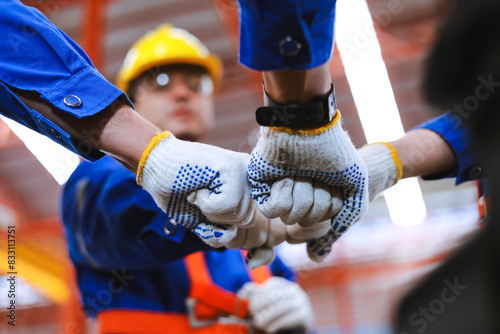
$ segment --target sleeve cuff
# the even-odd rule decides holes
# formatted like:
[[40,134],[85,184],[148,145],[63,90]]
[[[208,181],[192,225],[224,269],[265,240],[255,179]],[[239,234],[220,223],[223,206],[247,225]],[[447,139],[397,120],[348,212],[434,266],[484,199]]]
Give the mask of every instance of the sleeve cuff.
[[74,75],[55,90],[40,96],[59,109],[72,115],[79,118],[95,115],[110,105],[116,100],[120,98],[125,103],[133,108],[133,105],[125,94],[105,79],[95,68],[87,67]]
[[438,117],[430,120],[416,127],[415,129],[427,129],[436,132],[446,141],[453,151],[456,157],[458,164],[456,168],[450,171],[442,173],[422,176],[424,180],[432,180],[446,178],[456,178],[456,185],[460,184],[466,181],[481,179],[484,177],[481,166],[476,153],[476,143],[465,124],[463,119],[458,115],[450,112]]
[[240,43],[240,55],[239,59],[242,64],[254,70],[263,71],[272,71],[290,69],[305,70],[320,66],[330,60],[333,44],[333,34],[335,10],[335,1],[311,3],[307,2],[300,4],[292,0],[287,6],[270,3],[257,3],[253,1],[240,1],[241,5]]

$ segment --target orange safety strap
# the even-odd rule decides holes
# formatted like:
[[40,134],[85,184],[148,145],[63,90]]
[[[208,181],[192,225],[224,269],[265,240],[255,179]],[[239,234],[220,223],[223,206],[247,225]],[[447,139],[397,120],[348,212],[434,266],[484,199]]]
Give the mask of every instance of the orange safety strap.
[[486,221],[488,217],[491,213],[491,204],[490,206],[491,200],[491,195],[489,194],[485,194],[483,181],[480,181],[476,180],[476,189],[478,194],[478,198],[477,202],[478,204],[479,218],[479,224],[481,225]]
[[[215,322],[206,327],[193,329],[187,315],[137,310],[111,309],[99,313],[97,317],[99,325],[99,334],[153,334],[174,333],[205,334],[235,334],[248,333],[249,327],[244,323],[221,323]],[[213,283],[203,253],[199,252],[189,255],[184,259],[191,284],[190,297],[197,301],[194,311],[198,320],[215,319],[223,313],[227,315],[234,315],[242,319],[246,317],[248,310],[248,301],[237,297],[234,293],[224,290]],[[271,276],[269,267],[264,266],[249,271],[250,278],[257,283],[261,283]]]
[[214,323],[207,327],[199,328],[191,328],[188,317],[182,314],[170,314],[148,311],[126,310],[120,309],[118,310],[110,310],[99,312],[97,317],[99,325],[99,334],[163,334],[167,333],[186,334],[237,334],[248,333],[248,326],[245,324],[229,323]]
[[248,300],[239,298],[236,294],[223,289],[213,283],[203,253],[201,252],[196,252],[185,257],[184,261],[186,265],[186,269],[191,282],[190,297],[194,299],[198,302],[194,309],[196,317],[200,319],[215,318],[222,312],[228,315],[233,315],[242,319],[246,318],[248,310]]
[[[265,281],[272,276],[272,272],[268,266],[261,266],[252,270],[247,267],[248,274],[251,280],[256,283],[261,284]],[[245,260],[246,256],[248,252],[247,250],[241,250],[241,254],[244,260]]]

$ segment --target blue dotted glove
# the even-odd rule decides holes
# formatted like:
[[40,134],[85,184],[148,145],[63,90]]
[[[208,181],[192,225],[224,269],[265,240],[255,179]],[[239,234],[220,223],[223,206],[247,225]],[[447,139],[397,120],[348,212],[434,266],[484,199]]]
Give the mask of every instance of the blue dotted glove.
[[[246,171],[250,155],[235,152],[209,145],[178,140],[168,132],[164,132],[153,139],[144,153],[140,163],[137,175],[137,181],[151,194],[158,206],[178,223],[192,229],[203,223],[195,232],[205,241],[209,244],[215,246],[226,243],[237,233],[230,225],[244,226],[250,224],[253,216],[253,204],[249,195],[251,190]],[[211,223],[229,225],[206,225]]]
[[330,229],[325,235],[313,240],[309,241],[307,245],[307,252],[310,259],[316,262],[322,262],[330,253],[332,249],[332,244],[342,235]]
[[[387,143],[374,143],[357,150],[367,167],[369,175],[369,200],[372,201],[377,195],[398,182],[402,177],[403,169],[396,150],[393,146]],[[308,254],[311,259],[317,262],[321,262],[331,251],[333,243],[342,235],[333,231],[329,231],[326,235],[320,237],[309,242],[307,248]]]
[[368,177],[367,168],[340,124],[340,114],[338,110],[335,118],[324,127],[308,130],[295,130],[284,128],[261,127],[261,135],[252,155],[248,170],[249,179],[252,185],[252,195],[261,211],[269,218],[280,217],[286,225],[298,223],[303,226],[308,226],[331,218],[332,229],[338,233],[343,233],[368,209]]
[[206,223],[202,222],[197,225],[192,231],[206,243],[213,247],[217,248],[225,246],[234,239],[237,235],[238,229],[233,225],[227,225],[210,223]]

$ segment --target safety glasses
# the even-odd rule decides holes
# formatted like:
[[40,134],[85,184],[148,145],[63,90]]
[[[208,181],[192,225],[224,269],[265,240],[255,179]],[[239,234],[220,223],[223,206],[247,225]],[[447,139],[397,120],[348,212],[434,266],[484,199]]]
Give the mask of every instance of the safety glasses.
[[170,69],[160,70],[146,71],[143,82],[147,89],[155,91],[168,91],[173,89],[176,85],[181,84],[186,86],[191,92],[200,94],[204,96],[208,96],[213,94],[214,88],[213,83],[209,75],[203,71],[184,69]]

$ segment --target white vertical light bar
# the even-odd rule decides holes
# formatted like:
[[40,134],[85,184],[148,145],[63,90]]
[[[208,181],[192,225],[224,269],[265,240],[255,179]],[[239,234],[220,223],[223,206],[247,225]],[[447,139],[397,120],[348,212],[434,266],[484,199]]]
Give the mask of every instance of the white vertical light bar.
[[19,138],[23,141],[25,145],[49,172],[60,185],[64,184],[75,169],[78,166],[80,159],[77,155],[68,150],[46,137],[7,118],[0,116],[0,117]]
[[[369,9],[365,0],[338,0],[336,5],[335,38],[347,78],[366,138],[368,143],[380,141],[392,141],[402,137],[404,132],[399,112],[378,41]],[[384,194],[391,218],[394,224],[400,226],[407,226],[421,223],[425,219],[426,211],[420,187],[416,178],[411,178],[399,181],[397,185],[388,190]]]

